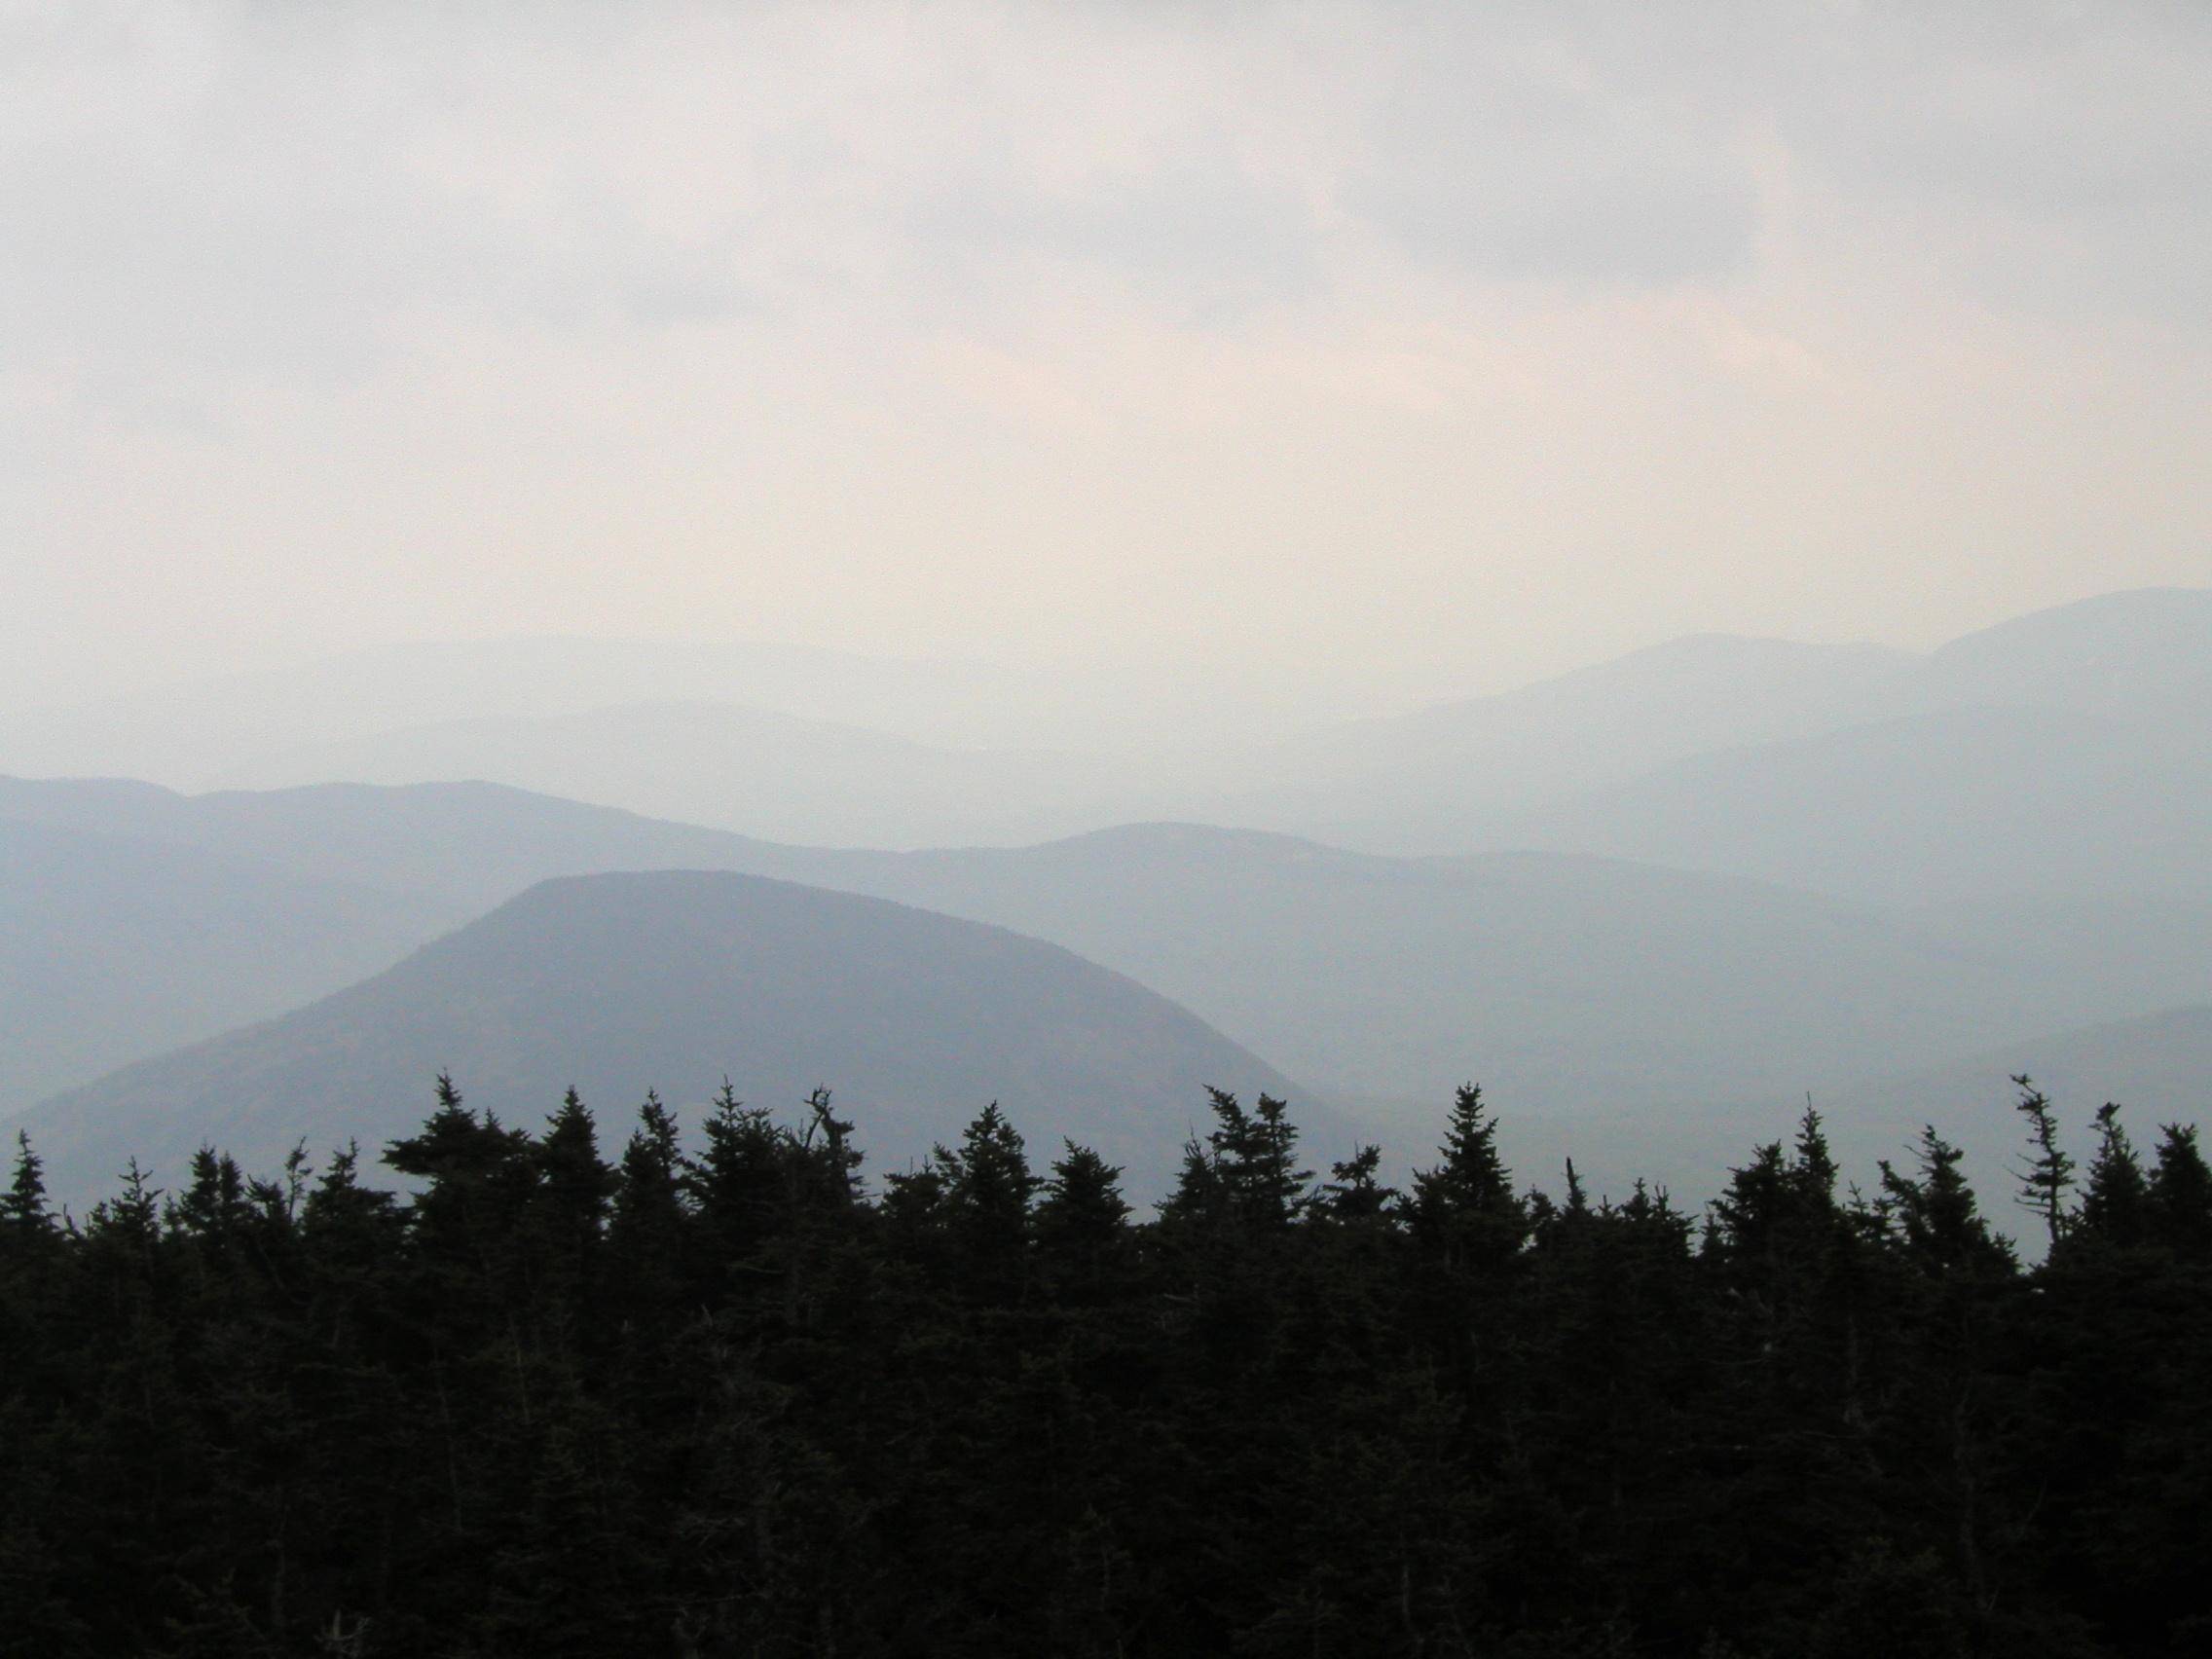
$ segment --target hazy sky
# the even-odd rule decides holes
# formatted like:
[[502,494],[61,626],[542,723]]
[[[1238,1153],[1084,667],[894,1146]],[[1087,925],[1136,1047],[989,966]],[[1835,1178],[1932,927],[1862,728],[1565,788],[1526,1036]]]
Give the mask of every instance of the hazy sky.
[[1241,5],[28,4],[0,0],[0,697],[20,700],[389,639],[565,632],[778,638],[911,653],[1175,660],[1339,680],[1348,699],[1487,687],[1698,628],[1926,643],[2018,610],[2121,586],[2212,582],[2212,7],[2127,5]]

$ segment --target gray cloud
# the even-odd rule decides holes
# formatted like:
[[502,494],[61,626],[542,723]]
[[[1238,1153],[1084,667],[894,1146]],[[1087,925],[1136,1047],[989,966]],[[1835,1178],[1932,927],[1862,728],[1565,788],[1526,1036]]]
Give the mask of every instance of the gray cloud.
[[1255,306],[1309,294],[1320,280],[1319,235],[1311,208],[1282,188],[1238,174],[1232,162],[1218,156],[1056,191],[1021,178],[949,182],[901,218],[901,231],[922,257],[957,261],[971,297],[991,293],[1009,261],[1057,261],[1110,272],[1163,313],[1201,324],[1243,313]]
[[1731,276],[1750,265],[1759,222],[1758,195],[1738,123],[1747,111],[1675,94],[1666,67],[1617,51],[1617,28],[1581,19],[1449,9],[1421,12],[1397,44],[1398,69],[1371,121],[1371,149],[1345,181],[1345,203],[1421,257],[1448,263],[1475,276],[1518,281],[1656,285]]
[[1828,193],[1839,216],[1916,211],[2007,302],[2080,304],[2101,290],[2180,300],[2201,271],[2212,171],[2211,30],[2202,12],[2007,9],[1670,8],[1664,20],[1629,7],[1347,9],[1329,30],[1301,35],[1289,11],[1176,16],[1082,8],[908,14],[897,47],[860,50],[869,13],[658,11],[630,15],[496,8],[461,18],[363,7],[314,15],[186,5],[17,17],[1,72],[0,289],[11,353],[101,353],[276,376],[357,365],[412,314],[458,313],[556,328],[722,317],[813,302],[989,309],[1055,266],[1098,271],[1186,324],[1330,295],[1348,226],[1465,280],[1656,287],[1738,278],[1758,256],[1757,145],[1779,143],[1799,185]]
[[2121,580],[2201,580],[2210,511],[2192,469],[2204,433],[2212,13],[2199,5],[1695,3],[1111,5],[409,5],[0,0],[0,517],[13,535],[0,673],[33,677],[162,646],[184,615],[208,643],[515,629],[712,627],[804,634],[830,617],[851,644],[982,651],[1011,635],[1118,651],[1163,624],[1257,650],[1450,661],[1462,619],[1544,601],[1550,621],[1500,645],[1530,668],[1685,625],[1925,633],[1980,619],[1980,582],[1952,581],[1942,623],[1917,615],[1950,540],[2004,546],[2026,604]]

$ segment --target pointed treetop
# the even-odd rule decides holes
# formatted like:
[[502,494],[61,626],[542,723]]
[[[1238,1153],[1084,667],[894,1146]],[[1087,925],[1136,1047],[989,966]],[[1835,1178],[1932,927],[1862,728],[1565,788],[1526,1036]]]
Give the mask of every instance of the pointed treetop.
[[47,1204],[42,1161],[32,1149],[27,1130],[18,1129],[17,1140],[17,1155],[12,1182],[5,1196],[0,1198],[0,1224],[15,1232],[28,1234],[44,1234],[52,1231],[55,1223]]
[[2030,1143],[2030,1159],[2027,1168],[2012,1171],[2022,1184],[2014,1201],[2044,1219],[2048,1246],[2055,1249],[2071,1221],[2066,1197],[2075,1183],[2075,1160],[2059,1146],[2056,1118],[2050,1102],[2026,1074],[2016,1074],[2010,1080],[2020,1092],[2014,1107],[2027,1122]]

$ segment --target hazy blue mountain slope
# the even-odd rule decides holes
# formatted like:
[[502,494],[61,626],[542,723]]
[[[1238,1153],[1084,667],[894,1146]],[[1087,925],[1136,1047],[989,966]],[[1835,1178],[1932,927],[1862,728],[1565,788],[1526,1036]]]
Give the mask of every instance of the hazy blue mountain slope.
[[782,847],[485,786],[324,789],[191,797],[102,785],[0,785],[0,800],[84,815],[105,810],[202,843],[263,851],[351,881],[416,891],[473,915],[545,876],[623,867],[723,867],[872,894],[1051,940],[1170,997],[1332,1098],[1413,1112],[1423,1129],[1454,1083],[1479,1076],[1526,1114],[1696,1115],[1725,1101],[1977,1051],[2021,1030],[2055,1029],[2212,997],[2212,934],[2186,905],[2115,900],[1986,903],[1902,916],[1742,880],[1553,854],[1393,861],[1278,836],[1173,826],[1136,827],[1026,849],[871,854]]
[[1040,691],[1035,677],[977,665],[911,662],[764,643],[719,644],[543,638],[375,646],[288,668],[237,675],[138,695],[0,715],[0,770],[66,773],[110,772],[197,788],[260,756],[313,745],[346,743],[440,721],[557,715],[654,698],[736,702],[813,719],[884,728],[924,742],[965,730],[969,741],[1015,741],[977,724],[986,710],[1035,708]]
[[651,820],[624,811],[573,802],[486,783],[443,784],[393,788],[349,785],[186,795],[147,785],[97,780],[0,780],[0,816],[201,847],[242,851],[296,871],[424,897],[448,908],[446,926],[458,925],[549,876],[648,868],[747,868],[793,862],[795,851],[714,830]]
[[337,780],[380,784],[481,780],[791,842],[834,845],[907,846],[1033,839],[1096,821],[1102,764],[1040,751],[936,748],[885,733],[728,704],[668,702],[622,705],[558,715],[486,718],[411,727],[270,755],[228,771],[222,784],[262,790]]
[[869,899],[722,873],[664,872],[548,881],[374,978],[275,1020],[137,1065],[43,1104],[23,1119],[64,1189],[94,1187],[131,1153],[168,1171],[205,1138],[266,1167],[303,1133],[323,1148],[348,1135],[373,1144],[408,1130],[424,1113],[432,1074],[448,1068],[472,1101],[512,1121],[536,1122],[571,1084],[617,1124],[650,1087],[675,1105],[702,1103],[727,1075],[748,1101],[788,1108],[819,1083],[835,1088],[877,1170],[903,1166],[996,1098],[1046,1161],[1070,1135],[1129,1165],[1133,1187],[1153,1193],[1170,1176],[1181,1141],[1205,1113],[1203,1086],[1292,1092],[1324,1152],[1346,1155],[1350,1138],[1272,1068],[1167,1000],[1051,944]]
[[1205,815],[1217,822],[1289,828],[1326,840],[1347,835],[1396,851],[1463,851],[1469,812],[1544,799],[1619,781],[1662,763],[1714,750],[1805,735],[1909,711],[1918,705],[1920,661],[1909,653],[1869,645],[1809,645],[1781,641],[1707,635],[1680,639],[1518,689],[1314,733],[1254,759],[1251,783],[1213,802]]
[[2009,895],[1932,906],[1906,913],[1908,925],[1932,940],[2047,976],[2060,974],[2095,990],[2111,1008],[2145,1012],[2212,997],[2212,892],[2194,900],[2178,895]]
[[10,1111],[133,1059],[297,1006],[387,966],[446,924],[444,907],[410,894],[382,892],[297,872],[237,852],[146,840],[0,818],[0,1111]]
[[1608,791],[1490,820],[1484,839],[1735,873],[1883,903],[1921,903],[2019,893],[2111,892],[2196,897],[2212,892],[2212,716],[2199,712],[2083,713],[2024,709],[1972,709],[1855,728],[1782,745],[1699,756]]
[[[1951,853],[1936,848],[1925,881],[1903,881],[1919,821],[1949,823],[1962,845],[1981,846],[1995,823],[1983,798],[1960,804],[1956,785],[1985,776],[2010,791],[2041,772],[2057,788],[2117,788],[2113,811],[2158,812],[2124,766],[2083,767],[2069,745],[2105,749],[2094,722],[2117,721],[2122,757],[2138,732],[2212,733],[2212,592],[2155,590],[2113,595],[2018,618],[1922,654],[1867,645],[1820,645],[1709,635],[1680,639],[1515,690],[1322,729],[1268,748],[1251,735],[1268,721],[1234,687],[1200,695],[1198,678],[975,671],[741,646],[652,646],[553,641],[403,647],[104,707],[0,717],[0,769],[274,785],[485,779],[793,842],[877,846],[1001,844],[1162,818],[1274,830],[1382,853],[1446,854],[1523,845],[1607,853],[1821,885],[1862,897],[1964,897]],[[1993,879],[2103,885],[2129,846],[2100,863],[2007,844],[1987,866]],[[1856,817],[1818,798],[1819,824],[1800,826],[1796,755],[1829,741],[1848,765]],[[2208,761],[2173,746],[2177,776],[2201,787]],[[2157,856],[2189,873],[2206,862],[2200,840]],[[1650,847],[1634,842],[1635,815],[1656,813]],[[2081,845],[2056,826],[2053,849]]]
[[2199,1005],[2009,1041],[1971,1057],[1887,1076],[1840,1092],[1837,1100],[1862,1124],[1887,1124],[1895,1132],[1909,1134],[1926,1122],[1956,1126],[1954,1138],[1972,1136],[2009,1156],[2020,1142],[2012,1075],[2028,1074],[2058,1104],[2077,1140],[2086,1145],[2094,1111],[2107,1100],[2120,1102],[2135,1141],[2148,1152],[2161,1123],[2212,1123],[2212,1005]]
[[1931,701],[1948,706],[2021,706],[2076,709],[2161,708],[2177,712],[2212,704],[2212,589],[2157,588],[2116,593],[2027,614],[1958,639],[1930,653],[1922,674]]
[[1163,991],[1333,1096],[1433,1101],[1456,1080],[1478,1075],[1524,1105],[1544,1112],[1691,1098],[1729,1099],[1753,1078],[1797,1088],[1868,1067],[1972,1051],[2018,1029],[2101,1018],[2212,992],[2212,940],[2175,938],[2117,986],[2061,953],[2016,949],[2017,918],[1956,916],[1942,926],[1756,883],[1577,857],[1511,853],[1452,860],[1390,860],[1346,853],[1282,837],[1154,825],[1013,852],[970,851],[828,861],[813,876],[1051,938]]
[[[2085,1166],[2093,1148],[2093,1113],[2107,1100],[2120,1102],[2132,1138],[2147,1158],[2156,1144],[2160,1124],[2177,1121],[2212,1126],[2212,1005],[2194,1005],[2096,1024],[2017,1036],[1940,1063],[1889,1070],[1814,1089],[1838,1153],[1863,1181],[1881,1157],[1910,1168],[1913,1143],[1926,1124],[1968,1152],[1967,1168],[1987,1212],[2017,1236],[2038,1225],[2013,1204],[2025,1145],[2012,1077],[2028,1074],[2057,1106],[2067,1144]],[[1777,1094],[1727,1113],[1739,1126],[1738,1139],[1754,1132],[1773,1139],[1803,1099]]]
[[265,765],[269,756],[356,744],[385,734],[455,721],[525,720],[645,703],[714,703],[849,727],[934,747],[1143,753],[1259,742],[1331,717],[1331,689],[1285,673],[1270,683],[1228,676],[1209,663],[1133,673],[1125,662],[1034,666],[904,659],[760,642],[524,638],[378,645],[288,668],[241,674],[103,700],[0,712],[0,773],[138,776],[196,791]]
[[[2170,811],[2170,787],[2205,793],[2212,748],[2212,590],[2159,589],[2111,595],[2013,619],[1924,654],[1706,636],[1687,638],[1519,690],[1346,727],[1275,751],[1260,787],[1227,791],[1190,816],[1279,828],[1378,851],[1429,854],[1516,845],[1604,852],[1888,897],[1974,890],[1902,881],[1898,866],[1922,824],[1945,824],[1970,847],[2004,831],[1998,870],[2007,880],[2108,883],[2110,868],[2156,840],[2149,830],[2100,865],[2093,848],[2061,858],[2076,827],[2055,823],[2042,852],[2018,845],[2025,825],[2001,826],[1989,800],[2045,775],[2045,793],[2104,788],[2111,813]],[[2190,822],[2189,868],[2212,863],[2198,825]],[[1936,850],[1935,871],[1950,878],[1949,853]],[[1843,766],[1821,794],[1820,766]],[[1661,819],[1641,841],[1642,818]]]

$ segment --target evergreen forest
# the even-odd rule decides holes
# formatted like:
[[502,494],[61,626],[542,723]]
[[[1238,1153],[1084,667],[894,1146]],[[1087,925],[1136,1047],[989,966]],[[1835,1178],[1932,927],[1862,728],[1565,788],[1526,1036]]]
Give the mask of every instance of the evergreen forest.
[[56,1214],[27,1140],[0,1207],[0,1649],[24,1656],[555,1656],[1200,1655],[1750,1659],[1755,1656],[2182,1655],[2212,1645],[2212,1181],[2191,1126],[2132,1138],[2109,1105],[2082,1161],[2048,1099],[2020,1079],[2021,1154],[1977,1198],[1958,1153],[1934,1130],[1862,1188],[1842,1181],[1817,1115],[1750,1155],[1701,1215],[1649,1189],[1594,1197],[1573,1172],[1538,1191],[1504,1168],[1481,1090],[1461,1089],[1426,1163],[1398,1190],[1378,1148],[1309,1171],[1286,1105],[1218,1093],[1157,1215],[1137,1216],[1107,1161],[1080,1146],[1034,1151],[994,1106],[918,1167],[865,1180],[852,1125],[825,1092],[785,1116],[723,1098],[684,1133],[657,1099],[609,1135],[573,1094],[535,1132],[473,1111],[445,1078],[425,1123],[382,1152],[403,1190],[382,1191],[359,1150],[255,1178],[210,1148],[166,1194],[136,1170],[86,1216]]

